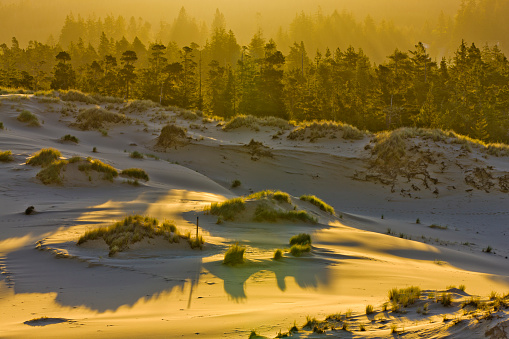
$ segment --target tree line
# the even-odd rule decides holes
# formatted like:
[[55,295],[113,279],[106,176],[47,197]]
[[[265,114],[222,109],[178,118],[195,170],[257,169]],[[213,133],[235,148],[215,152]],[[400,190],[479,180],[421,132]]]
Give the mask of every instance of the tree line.
[[380,64],[374,64],[361,48],[327,49],[309,55],[304,42],[293,43],[284,55],[274,40],[264,38],[262,32],[256,33],[247,46],[239,46],[233,32],[225,29],[224,23],[219,20],[204,47],[194,43],[179,48],[176,42],[143,44],[136,36],[130,43],[125,37],[115,40],[101,32],[97,48],[79,38],[64,51],[59,45],[53,46],[33,41],[24,49],[20,48],[18,41],[13,37],[10,47],[5,44],[0,45],[0,86],[40,90],[78,89],[84,92],[135,99],[148,99],[162,104],[201,110],[210,114],[228,118],[241,114],[260,116],[273,116],[300,121],[318,119],[342,121],[363,129],[377,131],[405,126],[449,129],[486,141],[509,141],[509,62],[497,45],[480,47],[462,41],[451,60],[442,59],[439,63],[431,58],[424,44],[420,42],[408,51],[396,49]]

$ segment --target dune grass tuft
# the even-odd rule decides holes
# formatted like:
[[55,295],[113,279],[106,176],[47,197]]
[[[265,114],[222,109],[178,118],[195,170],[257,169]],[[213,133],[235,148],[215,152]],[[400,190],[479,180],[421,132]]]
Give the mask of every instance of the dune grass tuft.
[[244,263],[244,261],[245,247],[240,246],[237,242],[236,244],[232,245],[225,254],[224,258],[223,263],[227,265],[235,265]]
[[147,173],[142,169],[136,168],[132,168],[128,169],[122,170],[121,175],[126,176],[131,178],[140,179],[147,181],[149,181],[149,177]]
[[300,123],[299,126],[290,132],[287,138],[291,140],[301,140],[308,139],[311,141],[321,138],[329,137],[330,138],[336,138],[338,133],[342,133],[341,136],[344,139],[356,139],[358,140],[364,138],[368,132],[362,131],[355,127],[341,122],[327,121],[321,120],[323,121],[313,121]]
[[281,191],[269,190],[263,190],[265,191],[261,191],[254,193],[253,193],[247,196],[246,199],[260,200],[266,197],[271,198],[279,202],[284,202],[291,203],[291,199],[289,195],[286,193]]
[[291,254],[296,257],[300,257],[303,253],[306,253],[311,251],[311,245],[309,244],[302,245],[300,244],[296,244],[291,246],[290,251]]
[[108,227],[103,227],[96,229],[87,232],[79,238],[77,245],[80,245],[88,241],[102,239],[109,245],[109,255],[111,256],[118,252],[124,251],[128,249],[129,245],[141,241],[145,238],[152,238],[156,236],[161,236],[170,243],[175,242],[175,237],[182,238],[174,224],[167,221],[160,224],[156,218],[138,215],[132,215],[124,218],[123,220],[119,221]]
[[159,105],[150,100],[133,100],[126,103],[126,104],[122,109],[122,110],[138,112],[143,112],[158,106]]
[[299,245],[304,245],[311,244],[311,237],[309,234],[305,233],[301,233],[299,234],[294,236],[289,240],[290,245],[301,244]]
[[254,220],[260,222],[266,221],[271,222],[275,222],[279,219],[287,220],[292,221],[298,221],[316,223],[317,219],[309,215],[306,211],[300,210],[294,210],[286,211],[278,210],[274,208],[267,203],[262,203],[257,206],[254,215]]
[[0,151],[0,162],[10,162],[14,160],[13,156],[12,155],[12,151],[8,150],[6,151]]
[[250,115],[239,115],[234,117],[223,126],[223,130],[227,131],[239,128],[244,127],[250,128],[258,132],[260,126],[267,126],[279,128],[283,130],[291,129],[291,124],[287,121],[283,119],[274,117],[257,117]]
[[96,171],[104,174],[103,179],[106,180],[113,181],[114,178],[118,177],[118,171],[110,165],[106,164],[99,160],[90,158],[87,158],[86,163],[79,165],[78,169],[83,172],[87,173],[90,171]]
[[47,166],[61,157],[61,154],[59,150],[52,148],[45,148],[34,154],[26,161],[26,164],[34,166]]
[[89,104],[98,104],[99,102],[95,99],[86,94],[76,90],[69,90],[67,91],[61,91],[60,94],[60,99],[63,101],[70,101],[81,102]]
[[40,126],[40,124],[39,120],[36,115],[27,110],[24,110],[18,115],[17,120],[21,122],[26,123],[30,126]]
[[245,203],[244,199],[240,198],[235,198],[226,201],[222,203],[212,203],[210,207],[210,214],[218,216],[225,220],[233,220],[236,215],[244,210],[245,210]]
[[282,259],[283,255],[283,251],[281,249],[277,249],[274,253],[273,259],[275,260],[279,260]]
[[414,304],[416,300],[418,300],[421,294],[421,289],[416,286],[409,286],[411,287],[400,289],[394,288],[389,291],[388,296],[390,301],[395,305],[406,307],[409,305]]
[[129,156],[134,159],[143,159],[144,157],[145,156],[141,153],[137,151],[131,152]]
[[62,140],[60,141],[67,142],[79,143],[79,139],[76,137],[72,135],[68,134],[64,136],[60,139]]
[[318,207],[322,210],[327,212],[333,215],[335,214],[335,212],[334,208],[326,203],[322,200],[313,195],[301,195],[300,200],[309,202],[314,205]]
[[3,130],[4,129],[4,125],[3,122],[0,122],[0,130]]
[[373,305],[367,305],[366,308],[366,315],[368,315],[374,313],[374,309]]
[[38,172],[36,176],[42,183],[46,185],[53,184],[62,184],[62,179],[60,175],[62,168],[67,164],[67,160],[61,160],[50,163],[52,164],[45,167]]
[[83,130],[98,130],[103,129],[106,123],[124,123],[130,121],[125,115],[108,111],[97,106],[97,107],[90,108],[85,110],[78,115],[76,119],[76,126]]

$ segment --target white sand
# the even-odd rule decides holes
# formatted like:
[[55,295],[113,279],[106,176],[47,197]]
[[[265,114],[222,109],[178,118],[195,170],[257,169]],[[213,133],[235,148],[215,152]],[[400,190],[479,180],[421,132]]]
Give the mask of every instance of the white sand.
[[[12,150],[16,161],[0,165],[0,338],[135,337],[247,338],[251,330],[268,337],[287,331],[296,322],[300,329],[308,315],[322,321],[329,314],[353,310],[351,332],[329,330],[325,335],[352,337],[392,337],[389,324],[397,323],[407,337],[434,337],[477,338],[508,319],[507,310],[494,313],[493,319],[477,320],[468,316],[456,325],[442,321],[445,313],[451,320],[464,314],[458,309],[459,301],[468,297],[457,294],[453,309],[432,303],[430,315],[417,315],[415,306],[400,317],[393,313],[385,314],[390,323],[373,322],[364,315],[366,305],[372,304],[379,313],[390,288],[416,285],[425,290],[443,290],[450,285],[466,285],[466,293],[486,297],[492,290],[504,294],[509,292],[509,213],[508,194],[494,188],[487,192],[469,187],[463,178],[475,167],[492,166],[496,177],[509,173],[509,158],[485,157],[477,150],[459,158],[458,145],[446,146],[425,141],[420,145],[442,153],[449,167],[442,173],[436,172],[438,195],[429,190],[402,192],[410,185],[400,181],[392,194],[390,186],[352,179],[356,172],[366,171],[370,152],[364,148],[371,140],[320,139],[315,142],[286,140],[287,131],[279,140],[271,138],[278,129],[263,126],[256,132],[246,128],[225,132],[213,122],[200,129],[189,128],[202,121],[189,122],[178,118],[176,123],[186,128],[193,139],[189,145],[163,153],[154,151],[155,139],[164,123],[153,119],[156,108],[144,113],[128,113],[131,118],[147,122],[147,133],[141,124],[110,126],[107,138],[97,131],[82,131],[69,127],[74,117],[59,114],[62,103],[44,104],[33,98],[11,102],[4,95],[0,109],[0,119],[6,128],[0,132],[0,150]],[[336,208],[336,218],[313,208],[320,224],[231,222],[216,225],[216,217],[203,214],[203,208],[211,203],[264,189],[279,189],[297,197],[303,194],[314,194]],[[86,229],[105,226],[133,212],[175,221],[180,230],[194,232],[196,217],[200,217],[200,232],[207,242],[203,250],[191,250],[184,244],[168,246],[155,242],[109,258],[106,245],[98,243],[77,247],[75,242]],[[43,147],[57,147],[65,157],[90,155],[119,169],[142,167],[152,180],[137,187],[124,183],[125,178],[118,178],[112,183],[44,186],[34,177],[40,168],[24,165],[26,158]],[[271,260],[275,248],[287,248],[289,237],[302,232],[311,233],[313,240],[313,253],[296,259],[287,253],[282,261]],[[239,267],[222,266],[223,254],[229,245],[238,241],[247,247],[247,263]],[[245,146],[252,138],[272,148],[274,158],[262,157],[254,162]],[[16,120],[19,108],[34,112],[44,124],[40,127],[28,127]],[[70,133],[80,139],[80,144],[61,143],[58,138]],[[161,158],[131,159],[128,154],[135,150]],[[39,214],[27,216],[22,213],[31,204]],[[243,182],[239,188],[231,189],[230,184],[235,178]],[[299,338],[321,336],[304,330]],[[431,223],[448,227],[444,230],[428,228]],[[358,323],[366,324],[366,332],[359,332]],[[481,252],[490,245],[494,253]],[[50,318],[26,324],[31,319]],[[394,235],[385,234],[389,227]],[[77,108],[87,106],[76,102]]]

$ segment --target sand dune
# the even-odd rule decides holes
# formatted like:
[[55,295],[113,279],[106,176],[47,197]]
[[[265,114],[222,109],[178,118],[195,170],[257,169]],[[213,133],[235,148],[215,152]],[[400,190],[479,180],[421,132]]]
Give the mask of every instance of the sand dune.
[[[460,307],[478,294],[488,305],[490,292],[509,293],[508,200],[504,178],[509,178],[509,157],[492,155],[480,148],[464,149],[460,144],[418,136],[405,139],[406,170],[394,173],[374,162],[376,141],[370,134],[357,139],[344,139],[338,130],[311,138],[287,138],[294,130],[262,125],[224,130],[222,124],[211,120],[186,120],[186,115],[155,106],[141,112],[100,105],[115,114],[125,114],[131,123],[105,125],[108,131],[82,130],[73,125],[80,110],[96,107],[85,103],[43,102],[35,97],[1,96],[0,119],[6,128],[0,131],[0,150],[11,150],[15,161],[0,164],[0,338],[109,337],[164,337],[249,338],[251,330],[271,338],[297,324],[299,331],[294,337],[394,337],[393,330],[405,337],[499,338],[509,330],[507,309]],[[76,240],[87,230],[109,225],[129,214],[149,215],[160,220],[173,220],[182,232],[195,232],[197,216],[205,244],[202,250],[192,250],[185,243],[166,245],[154,238],[110,257],[104,241],[76,247]],[[93,178],[94,185],[76,184],[79,178],[71,175],[60,185],[44,185],[35,177],[40,168],[25,165],[26,158],[43,148],[58,148],[64,157],[93,157],[117,169],[142,168],[151,178],[134,186],[119,176],[108,182]],[[217,217],[204,211],[210,204],[267,189],[287,191],[296,209],[306,209],[318,223],[292,221],[256,222],[249,217],[217,224]],[[389,289],[415,285],[423,290],[420,300],[404,309],[406,313],[383,311]],[[156,145],[160,131],[168,122],[187,129],[187,142],[163,149]],[[312,236],[312,251],[297,258],[288,253],[290,236],[305,232]],[[246,263],[235,267],[222,265],[224,253],[236,241],[246,247]],[[336,210],[334,216],[299,200],[304,193],[319,196]],[[22,108],[34,113],[42,124],[37,128],[15,120]],[[316,319],[322,335],[305,326],[306,316]],[[439,299],[442,292],[451,293],[453,305],[444,308]],[[80,143],[60,142],[60,138],[68,133],[77,137]],[[286,249],[282,260],[272,260],[275,249]],[[34,206],[37,214],[24,215],[26,207]],[[134,150],[145,155],[141,160],[129,156]],[[374,305],[374,314],[366,315],[366,305]],[[343,316],[323,321],[328,316],[341,312]],[[348,313],[348,332],[341,329]],[[232,189],[232,181],[239,180],[241,185]],[[430,311],[421,313],[426,302]],[[416,165],[421,171],[409,173]],[[465,291],[450,287],[466,286]]]

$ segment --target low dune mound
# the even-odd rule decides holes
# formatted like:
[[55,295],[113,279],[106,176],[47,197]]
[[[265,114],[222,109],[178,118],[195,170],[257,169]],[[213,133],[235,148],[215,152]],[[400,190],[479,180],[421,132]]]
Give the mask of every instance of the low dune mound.
[[188,143],[187,133],[185,129],[179,126],[172,124],[168,124],[162,128],[161,132],[157,140],[156,147],[160,147],[165,149],[172,147],[182,146]]
[[289,133],[290,134],[286,137],[291,140],[306,140],[313,142],[321,138],[335,139],[338,138],[359,140],[364,138],[367,134],[367,133],[360,130],[353,126],[339,122],[327,121],[314,121],[309,123],[303,123]]
[[293,126],[287,121],[283,119],[275,117],[257,117],[250,115],[239,115],[234,117],[224,125],[222,129],[225,131],[229,131],[235,129],[243,127],[251,129],[255,131],[259,131],[260,127],[263,126],[275,127],[284,130],[288,130]]
[[20,114],[18,115],[17,120],[21,122],[25,123],[29,126],[36,126],[34,127],[40,126],[40,123],[38,117],[34,114],[27,110],[22,110]]
[[64,159],[55,161],[42,169],[36,176],[43,184],[48,185],[52,184],[70,186],[88,186],[108,182],[112,182],[114,178],[118,177],[118,171],[111,166],[104,163],[99,160],[90,158],[85,159],[80,157],[74,157],[69,159]]
[[127,102],[121,110],[121,111],[125,112],[138,113],[142,113],[147,111],[160,105],[150,100],[133,100],[128,102]]
[[43,149],[42,149],[38,152],[34,153],[26,162],[26,164],[33,166],[40,166],[44,167],[47,166],[56,161],[62,156],[60,151],[56,149],[52,148],[45,148]]
[[[507,192],[506,173],[496,173],[486,160],[488,155],[499,156],[509,156],[509,146],[501,144],[487,144],[452,132],[415,128],[402,128],[394,131],[377,133],[367,148],[371,150],[368,170],[355,173],[355,179],[378,182],[392,187],[393,192],[398,190],[405,196],[412,196],[412,192],[422,191],[428,191],[439,194],[441,188],[455,189],[466,184],[468,189],[469,187],[487,191],[493,189]],[[458,168],[462,174],[459,176],[452,173],[458,173]]]
[[131,122],[129,118],[122,114],[111,112],[107,110],[100,108],[98,105],[97,107],[89,108],[78,114],[76,118],[76,123],[73,125],[83,130],[87,130],[102,129],[108,125],[115,124],[126,123]]
[[231,199],[221,203],[212,203],[211,206],[205,209],[207,213],[218,216],[218,223],[225,221],[248,222],[252,221],[257,222],[274,222],[283,221],[302,222],[315,224],[319,221],[310,209],[299,208],[288,194],[280,191],[266,190],[243,197]]
[[99,102],[94,98],[89,95],[86,94],[76,90],[69,90],[67,91],[61,91],[59,96],[62,101],[83,102],[83,103],[92,104],[99,104]]
[[[108,245],[109,251],[109,257],[117,253],[129,250],[134,244],[143,242],[148,239],[155,239],[152,243],[153,245],[159,240],[170,244],[175,243],[179,243],[181,239],[187,240],[191,248],[202,248],[203,243],[203,238],[191,239],[190,234],[182,235],[177,228],[174,223],[166,221],[161,223],[155,218],[137,215],[133,215],[124,218],[123,220],[119,221],[108,227],[103,227],[88,231],[78,239],[77,245],[82,245],[89,241],[102,240]],[[150,245],[150,243],[145,242],[146,245]]]

